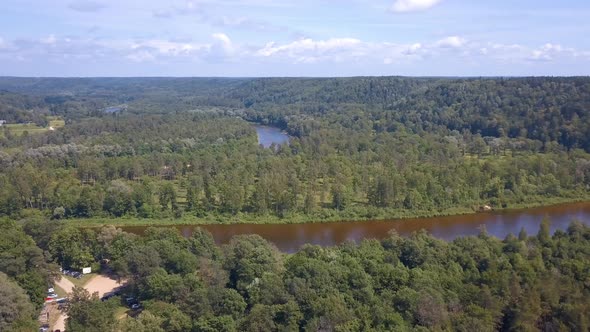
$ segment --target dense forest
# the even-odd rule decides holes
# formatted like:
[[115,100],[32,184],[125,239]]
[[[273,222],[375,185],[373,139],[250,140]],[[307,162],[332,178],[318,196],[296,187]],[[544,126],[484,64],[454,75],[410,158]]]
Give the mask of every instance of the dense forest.
[[[485,232],[446,243],[420,231],[407,238],[391,233],[384,241],[370,240],[327,247],[305,245],[293,254],[282,253],[258,235],[241,235],[219,245],[201,228],[183,238],[176,229],[150,228],[140,237],[113,227],[89,228],[95,224],[222,223],[281,223],[424,216],[475,212],[484,206],[501,209],[590,199],[590,78],[406,78],[398,77],[233,79],[215,78],[0,78],[0,156],[0,331],[33,331],[49,285],[60,278],[59,268],[78,270],[88,266],[126,282],[123,292],[107,300],[76,286],[65,307],[67,331],[587,331],[590,327],[590,229],[577,221],[551,235],[548,219],[543,221],[537,235],[522,233],[497,240]],[[259,146],[254,123],[276,126],[290,135],[289,145]],[[127,298],[137,299],[141,306],[124,313]]]
[[[566,231],[549,232],[549,220],[543,220],[538,234],[529,237],[523,230],[518,236],[510,235],[503,240],[488,236],[484,229],[479,236],[460,238],[448,243],[420,232],[406,239],[392,232],[384,241],[369,240],[325,248],[307,245],[294,254],[282,254],[272,245],[257,235],[235,236],[228,244],[217,246],[208,232],[198,229],[187,239],[174,229],[149,228],[142,237],[127,233],[108,225],[99,230],[73,228],[63,221],[48,221],[41,218],[28,218],[17,223],[11,220],[0,220],[0,331],[33,331],[35,326],[34,318],[47,283],[54,279],[57,264],[67,268],[98,265],[128,282],[120,295],[103,301],[81,288],[75,288],[67,308],[66,330],[71,332],[114,331],[477,331],[587,331],[590,327],[590,228],[574,221]],[[139,299],[142,308],[123,316],[115,314],[129,296]]]
[[[590,105],[590,79],[586,77],[572,78],[514,78],[480,79],[373,77],[339,78],[272,78],[250,79],[198,78],[92,78],[84,79],[62,78],[0,78],[0,87],[2,103],[26,110],[43,103],[53,114],[71,117],[100,114],[101,110],[111,105],[128,104],[130,112],[143,114],[147,112],[164,113],[197,109],[203,107],[224,107],[262,111],[262,117],[285,126],[289,120],[284,117],[297,115],[318,116],[351,111],[364,114],[368,120],[380,122],[375,127],[385,126],[384,130],[395,130],[396,125],[403,125],[415,132],[439,129],[465,131],[486,136],[535,139],[545,144],[555,142],[567,148],[590,149],[588,109]],[[0,108],[0,118],[7,113]],[[345,123],[356,118],[342,118]]]
[[[10,122],[34,122],[43,126],[49,116],[63,118],[66,127],[34,134],[0,126],[0,214],[17,218],[37,212],[49,218],[179,218],[186,222],[287,222],[422,216],[473,212],[485,204],[497,209],[587,199],[590,193],[590,78],[530,78],[464,79],[442,78],[359,77],[320,79],[240,79],[146,78],[62,79],[0,78],[0,118]],[[270,124],[286,130],[291,136],[290,144],[266,149],[256,144],[256,134],[251,122]]]

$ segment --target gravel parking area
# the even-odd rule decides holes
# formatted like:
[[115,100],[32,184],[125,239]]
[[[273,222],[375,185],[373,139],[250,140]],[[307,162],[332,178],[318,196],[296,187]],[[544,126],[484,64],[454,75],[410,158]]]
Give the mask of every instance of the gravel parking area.
[[[96,275],[91,277],[88,281],[83,287],[91,293],[98,292],[100,298],[105,294],[110,292],[123,285],[125,283],[120,283],[116,280],[103,275]],[[65,321],[67,316],[64,312],[60,312],[60,314],[55,323],[52,327],[52,330],[56,330],[65,331]],[[71,281],[64,277],[55,283],[66,292],[70,294],[74,286],[74,285]]]

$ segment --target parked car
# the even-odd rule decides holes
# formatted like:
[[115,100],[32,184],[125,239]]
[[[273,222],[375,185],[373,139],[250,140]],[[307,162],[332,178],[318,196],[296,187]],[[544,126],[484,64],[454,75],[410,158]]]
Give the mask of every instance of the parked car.
[[49,287],[47,292],[50,293],[54,293],[55,291],[53,287]]
[[49,293],[47,294],[47,298],[49,298],[54,299],[58,297],[58,296],[54,291],[53,293]]
[[39,329],[39,332],[48,332],[49,330],[49,325],[47,324],[42,325]]
[[126,300],[125,301],[127,305],[127,306],[134,310],[141,308],[141,306],[136,298],[132,297],[128,297],[124,299]]

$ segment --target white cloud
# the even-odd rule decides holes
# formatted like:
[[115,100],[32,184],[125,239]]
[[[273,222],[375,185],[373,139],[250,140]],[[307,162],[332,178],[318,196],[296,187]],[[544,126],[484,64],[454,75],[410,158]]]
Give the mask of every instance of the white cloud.
[[468,44],[464,38],[457,36],[451,36],[431,43],[411,43],[407,44],[387,42],[368,42],[353,38],[334,38],[323,40],[316,40],[309,38],[300,39],[286,44],[269,43],[255,52],[255,56],[290,59],[296,62],[307,63],[323,61],[340,62],[359,59],[374,59],[387,64],[397,63],[414,59],[419,59],[440,53],[443,48],[450,52],[465,52]]
[[226,34],[222,33],[214,33],[211,37],[213,38],[213,42],[208,47],[207,53],[205,55],[208,61],[216,62],[227,59],[233,56],[234,52],[234,46],[230,38]]
[[224,16],[218,17],[212,17],[206,20],[209,23],[215,26],[227,28],[242,29],[251,29],[257,31],[273,31],[290,30],[284,27],[274,25],[268,22],[262,20],[258,20],[243,16],[237,17]]
[[57,42],[57,38],[55,37],[56,36],[52,34],[44,38],[40,39],[41,43],[51,45],[55,44]]
[[149,52],[145,50],[141,51],[140,51],[132,53],[126,56],[126,58],[135,62],[140,62],[151,61],[155,60],[155,56]]
[[401,13],[406,12],[412,12],[425,10],[431,8],[437,4],[442,0],[398,0],[392,5],[391,9],[392,11]]
[[590,60],[590,51],[578,51],[576,50],[574,54],[574,57],[580,57],[589,58]]
[[191,15],[196,15],[202,17],[205,13],[203,4],[196,1],[185,0],[182,4],[178,5],[174,4],[164,8],[157,9],[152,12],[152,15],[157,18],[172,18],[176,16]]
[[565,48],[558,44],[547,43],[539,48],[532,51],[530,58],[530,60],[539,61],[552,61],[556,57],[560,55],[565,54],[576,56],[576,50],[572,48]]
[[215,33],[211,36],[216,40],[217,40],[224,49],[229,51],[232,50],[232,43],[230,39],[226,34],[222,33]]
[[257,55],[267,57],[275,55],[284,56],[297,59],[301,62],[314,62],[320,58],[331,56],[333,57],[340,53],[346,52],[351,55],[359,55],[360,50],[362,54],[362,41],[352,38],[333,38],[325,40],[321,40],[317,41],[309,38],[304,38],[287,44],[279,45],[273,42],[268,43],[262,48],[257,51]]
[[160,59],[179,57],[196,60],[203,59],[212,62],[224,61],[233,55],[235,48],[230,38],[225,33],[215,33],[211,35],[212,40],[207,43],[179,42],[167,40],[157,39],[135,41],[131,43],[119,42],[110,46],[115,47],[121,52],[127,52],[126,58],[136,62],[151,61],[156,61]]
[[151,40],[143,40],[130,43],[118,43],[117,48],[122,52],[128,52],[127,58],[137,62],[146,61],[153,61],[160,57],[198,57],[210,49],[210,44],[204,44],[185,42],[179,42],[157,39],[153,39]]
[[421,43],[416,43],[411,45],[410,45],[404,53],[404,54],[409,55],[413,55],[418,53],[423,47]]
[[573,48],[564,47],[559,44],[547,43],[539,47],[531,47],[519,44],[510,44],[488,43],[479,49],[479,54],[488,58],[505,62],[549,62],[567,58],[574,58],[582,55],[585,51],[580,51]]
[[459,48],[465,45],[467,41],[463,38],[458,36],[450,36],[448,37],[447,37],[437,41],[435,45],[438,47],[445,48]]

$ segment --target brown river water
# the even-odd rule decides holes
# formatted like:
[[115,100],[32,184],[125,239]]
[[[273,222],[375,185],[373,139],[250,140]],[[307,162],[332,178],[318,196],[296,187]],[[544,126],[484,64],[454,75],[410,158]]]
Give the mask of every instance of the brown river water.
[[[274,243],[283,252],[296,252],[303,244],[308,243],[326,246],[336,245],[346,241],[353,241],[357,242],[363,239],[382,239],[388,236],[388,232],[394,228],[401,236],[407,236],[414,232],[424,229],[435,237],[449,241],[461,236],[478,235],[483,224],[489,234],[502,239],[510,233],[517,234],[523,227],[529,235],[538,233],[540,223],[544,216],[548,216],[551,221],[551,232],[558,229],[566,230],[572,220],[578,220],[585,224],[590,226],[590,202],[584,202],[518,210],[507,210],[456,216],[372,221],[345,221],[325,223],[285,224],[241,224],[219,225],[189,225],[167,226],[177,228],[186,237],[190,236],[194,228],[201,227],[211,232],[216,242],[221,244],[226,243],[235,235],[244,234],[257,234]],[[147,227],[141,226],[123,226],[123,230],[131,233],[142,234]]]

